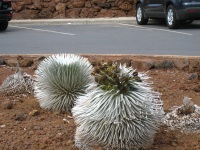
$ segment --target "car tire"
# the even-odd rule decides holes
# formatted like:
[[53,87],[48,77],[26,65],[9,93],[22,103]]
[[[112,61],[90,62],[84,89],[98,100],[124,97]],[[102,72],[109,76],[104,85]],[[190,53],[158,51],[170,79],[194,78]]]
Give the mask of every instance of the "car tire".
[[139,25],[146,25],[148,23],[148,19],[146,17],[145,19],[144,12],[143,8],[141,4],[138,4],[136,8],[136,20]]
[[8,21],[0,21],[0,31],[5,31],[7,29],[8,25]]
[[166,21],[169,28],[171,29],[175,29],[179,27],[180,23],[177,19],[176,17],[176,13],[175,9],[173,5],[169,5],[167,9]]

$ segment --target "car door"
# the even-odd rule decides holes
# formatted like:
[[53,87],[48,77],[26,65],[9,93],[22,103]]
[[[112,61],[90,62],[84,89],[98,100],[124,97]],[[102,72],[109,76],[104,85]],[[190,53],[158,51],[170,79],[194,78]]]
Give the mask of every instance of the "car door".
[[192,6],[193,7],[200,7],[200,0],[191,0]]
[[145,12],[147,16],[147,17],[154,18],[164,18],[165,16],[164,5],[165,7],[165,1],[163,0],[144,0],[146,1],[145,6],[146,6],[145,8]]

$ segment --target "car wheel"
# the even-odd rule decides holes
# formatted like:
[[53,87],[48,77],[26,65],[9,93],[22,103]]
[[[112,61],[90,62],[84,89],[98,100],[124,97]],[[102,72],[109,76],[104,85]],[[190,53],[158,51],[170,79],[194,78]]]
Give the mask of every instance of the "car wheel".
[[0,31],[5,31],[7,29],[8,25],[8,21],[0,21]]
[[136,10],[136,20],[139,25],[146,25],[148,22],[148,18],[147,20],[144,16],[144,12],[143,8],[141,4],[138,4]]
[[176,17],[176,13],[175,9],[173,5],[169,5],[167,9],[167,17],[166,18],[167,24],[170,29],[174,29],[179,27],[180,23],[177,19]]

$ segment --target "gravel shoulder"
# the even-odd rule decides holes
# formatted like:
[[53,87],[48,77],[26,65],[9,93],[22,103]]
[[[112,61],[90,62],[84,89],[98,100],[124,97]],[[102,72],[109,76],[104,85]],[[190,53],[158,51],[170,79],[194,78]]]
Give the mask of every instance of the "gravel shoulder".
[[[76,126],[71,114],[62,114],[41,109],[38,102],[33,96],[25,94],[19,95],[8,96],[4,94],[0,94],[0,149],[11,149],[16,150],[21,149],[28,149],[33,150],[44,149],[51,150],[56,149],[60,150],[64,149],[71,150],[79,150],[74,145],[74,137]],[[198,78],[191,79],[190,77],[194,73],[189,73],[186,71],[182,71],[172,68],[170,69],[152,69],[148,71],[148,74],[154,83],[153,88],[161,93],[161,98],[164,103],[164,112],[170,112],[172,107],[182,105],[182,101],[185,95],[193,99],[192,100],[196,105],[200,105],[199,96],[200,98],[200,83]],[[150,149],[161,150],[196,150],[200,149],[200,134],[194,133],[184,133],[179,130],[169,130],[164,124],[156,135],[154,143]],[[0,85],[7,76],[16,72],[12,67],[0,66]],[[24,70],[29,74],[34,75],[34,71],[32,67],[25,67]],[[7,107],[10,102],[11,107]],[[97,148],[95,149],[99,150],[102,148]]]

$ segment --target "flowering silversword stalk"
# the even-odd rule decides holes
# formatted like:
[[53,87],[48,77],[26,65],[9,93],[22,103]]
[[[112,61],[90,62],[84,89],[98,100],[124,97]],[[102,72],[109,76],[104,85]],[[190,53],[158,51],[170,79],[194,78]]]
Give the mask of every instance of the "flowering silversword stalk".
[[63,112],[71,111],[71,109],[73,106],[75,101],[80,95],[84,94],[86,89],[88,86],[88,84],[92,82],[92,78],[91,74],[92,70],[92,66],[91,64],[87,59],[77,55],[71,54],[56,54],[51,56],[50,56],[40,63],[39,67],[38,68],[35,73],[36,79],[35,78],[36,81],[34,87],[35,91],[35,95],[39,102],[41,107],[46,109],[58,111]]
[[100,146],[106,149],[137,149],[146,147],[152,144],[155,134],[160,125],[160,121],[163,116],[162,100],[160,100],[159,93],[152,90],[151,85],[152,83],[148,81],[149,77],[144,73],[137,73],[134,69],[123,66],[118,66],[114,64],[102,63],[104,64],[95,69],[94,74],[96,83],[93,83],[88,89],[87,95],[80,97],[72,111],[75,121],[78,125],[75,137],[75,144],[82,149],[92,149],[96,145]]

